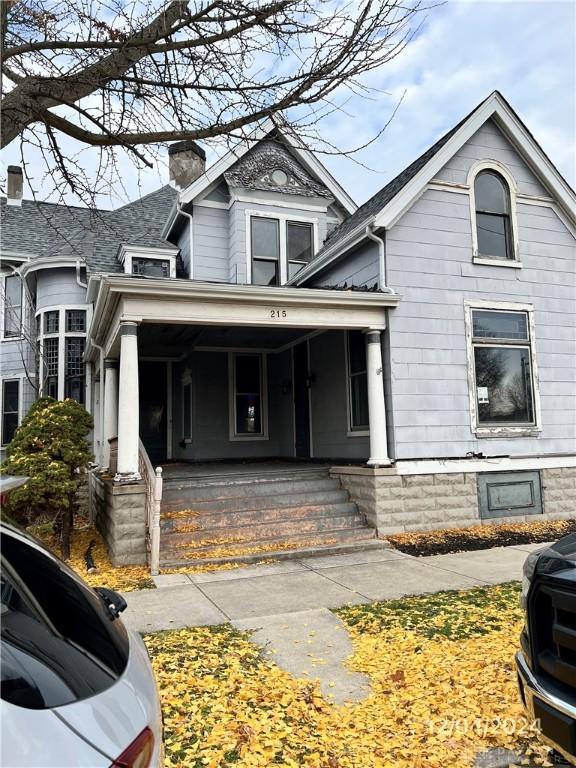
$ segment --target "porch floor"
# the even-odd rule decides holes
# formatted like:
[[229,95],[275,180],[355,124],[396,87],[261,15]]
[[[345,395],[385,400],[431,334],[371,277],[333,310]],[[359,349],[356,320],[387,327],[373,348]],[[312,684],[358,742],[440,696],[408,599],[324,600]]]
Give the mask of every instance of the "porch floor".
[[250,462],[171,463],[164,466],[164,479],[161,509],[161,565],[165,568],[204,565],[215,563],[254,561],[272,553],[274,557],[296,557],[304,550],[329,548],[338,551],[378,546],[374,531],[336,478],[329,477],[330,464],[301,461],[270,460]]

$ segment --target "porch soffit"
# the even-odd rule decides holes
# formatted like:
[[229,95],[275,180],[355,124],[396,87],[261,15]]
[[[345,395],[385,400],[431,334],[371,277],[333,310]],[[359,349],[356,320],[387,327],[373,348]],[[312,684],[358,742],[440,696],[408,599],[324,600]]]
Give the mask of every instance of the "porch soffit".
[[270,328],[322,330],[329,329],[384,329],[386,325],[386,309],[394,307],[401,301],[399,294],[389,293],[327,290],[193,282],[188,280],[168,280],[119,276],[103,276],[97,295],[86,359],[95,358],[94,342],[108,354],[116,338],[121,320],[177,325],[265,327]]

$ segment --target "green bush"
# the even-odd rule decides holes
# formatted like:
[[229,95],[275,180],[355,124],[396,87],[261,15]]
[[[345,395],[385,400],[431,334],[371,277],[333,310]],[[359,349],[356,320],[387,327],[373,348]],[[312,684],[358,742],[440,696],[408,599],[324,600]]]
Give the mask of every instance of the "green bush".
[[81,471],[87,467],[92,458],[90,447],[87,436],[93,425],[92,418],[82,405],[71,399],[60,401],[45,396],[33,404],[6,451],[6,459],[0,467],[0,473],[14,475],[26,476],[30,478],[25,485],[11,492],[5,507],[7,513],[26,526],[39,518],[48,518],[53,521],[55,533],[59,536],[63,556],[68,558],[76,494]]

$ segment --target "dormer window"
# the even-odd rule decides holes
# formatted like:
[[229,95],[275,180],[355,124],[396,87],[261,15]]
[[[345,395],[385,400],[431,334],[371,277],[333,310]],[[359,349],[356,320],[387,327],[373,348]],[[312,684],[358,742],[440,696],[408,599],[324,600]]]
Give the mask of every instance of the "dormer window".
[[486,258],[507,259],[514,259],[512,236],[511,219],[510,196],[508,185],[500,174],[491,170],[486,170],[479,173],[476,177],[474,187],[476,211],[476,223],[478,250],[478,256]]
[[170,277],[170,260],[150,258],[134,257],[132,260],[132,274],[137,275],[143,275],[153,277]]
[[159,248],[140,246],[128,246],[121,246],[119,260],[123,264],[125,273],[140,276],[155,278],[176,278],[176,260],[178,253],[178,248]]
[[250,243],[251,283],[258,285],[282,285],[313,259],[316,237],[316,222],[303,221],[281,216],[276,217],[251,215],[249,223],[250,229]]

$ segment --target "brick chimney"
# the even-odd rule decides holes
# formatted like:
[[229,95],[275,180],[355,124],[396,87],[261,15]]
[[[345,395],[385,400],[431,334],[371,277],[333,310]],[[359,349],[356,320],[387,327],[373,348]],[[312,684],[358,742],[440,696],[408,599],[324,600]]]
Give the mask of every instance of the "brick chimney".
[[168,147],[169,163],[169,173],[170,183],[174,185],[177,189],[181,190],[186,188],[203,174],[205,170],[206,153],[198,144],[191,140],[187,140],[173,143]]
[[7,205],[21,206],[23,191],[23,172],[21,167],[13,165],[9,165],[7,171]]

